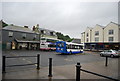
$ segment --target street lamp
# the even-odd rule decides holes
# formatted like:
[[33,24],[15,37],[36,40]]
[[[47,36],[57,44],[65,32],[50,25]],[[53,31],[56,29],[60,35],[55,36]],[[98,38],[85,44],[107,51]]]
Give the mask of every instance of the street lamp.
[[41,31],[39,27],[39,24],[37,24],[36,27],[37,31],[39,34],[39,48],[40,50],[41,38]]

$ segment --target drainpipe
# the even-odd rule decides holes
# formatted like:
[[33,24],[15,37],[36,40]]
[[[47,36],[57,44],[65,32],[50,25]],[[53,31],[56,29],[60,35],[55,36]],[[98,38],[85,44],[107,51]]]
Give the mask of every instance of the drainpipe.
[[104,39],[104,27],[103,29],[103,52],[105,48]]
[[41,38],[41,32],[39,27],[39,48],[40,50]]
[[[92,36],[92,30],[90,30],[90,43],[91,43],[92,38],[91,34]],[[92,46],[90,44],[90,51],[92,48]]]
[[84,35],[84,50],[85,48],[85,32],[83,33]]

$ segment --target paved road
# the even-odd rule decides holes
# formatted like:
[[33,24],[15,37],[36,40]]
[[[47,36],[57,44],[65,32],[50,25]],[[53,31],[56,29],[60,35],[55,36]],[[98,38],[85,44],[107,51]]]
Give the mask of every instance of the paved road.
[[[94,52],[95,53],[91,52],[86,52],[83,54],[78,54],[74,55],[76,54],[70,55],[62,55],[58,53],[52,51],[50,52],[40,51],[28,50],[30,51],[26,50],[16,50],[12,51],[5,51],[1,52],[4,54],[2,55],[9,56],[23,56],[23,55],[27,56],[31,56],[35,55],[36,56],[38,54],[40,54],[41,58],[41,61],[40,66],[43,67],[47,67],[48,65],[48,58],[53,58],[53,65],[56,66],[68,65],[72,64],[76,64],[77,62],[84,63],[88,63],[95,62],[104,61],[105,59],[104,57],[100,57],[99,54],[100,53]],[[6,61],[6,65],[9,65],[22,64],[35,63],[36,62],[36,58],[35,57],[29,58],[25,58],[26,57],[22,58],[8,58]],[[35,65],[31,65],[33,66],[18,67],[8,67],[7,69],[8,71],[21,69],[26,68],[33,68],[37,66]],[[109,58],[109,60],[115,59],[117,58]]]

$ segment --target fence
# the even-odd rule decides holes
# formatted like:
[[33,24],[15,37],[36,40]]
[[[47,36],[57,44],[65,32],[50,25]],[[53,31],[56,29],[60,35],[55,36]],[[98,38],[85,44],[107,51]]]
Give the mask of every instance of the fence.
[[[5,73],[6,71],[6,67],[10,67],[21,66],[25,66],[37,64],[37,70],[41,69],[40,68],[40,54],[36,55],[38,56],[17,56],[9,57],[3,56],[3,59],[2,63],[3,61],[2,65],[3,63],[2,68],[2,72]],[[22,57],[27,58],[32,57],[36,57],[37,58],[37,62],[36,63],[32,63],[19,65],[12,65],[6,66],[6,59],[13,58],[24,58]]]
[[[40,67],[40,55],[39,54],[36,56],[19,56],[9,57],[3,56],[3,67],[2,71],[4,72],[7,70],[4,68],[9,67],[20,66],[24,66],[37,64],[37,68],[39,71]],[[12,65],[6,66],[6,58],[22,58],[23,57],[37,57],[37,63],[26,64],[18,65]],[[106,76],[93,72],[82,69],[81,70],[81,66],[80,63],[77,63],[76,68],[76,81],[80,81],[80,77],[81,71],[95,75],[101,77],[112,80],[116,81],[120,81],[117,79]],[[48,77],[52,77],[53,76],[52,73],[52,58],[49,58],[49,72]],[[106,57],[106,61],[105,66],[107,66],[107,63],[108,57]]]
[[95,75],[101,77],[112,80],[116,81],[120,81],[117,79],[106,76],[93,72],[82,69],[81,70],[81,66],[80,63],[77,63],[76,68],[76,81],[80,81],[80,75],[81,71]]

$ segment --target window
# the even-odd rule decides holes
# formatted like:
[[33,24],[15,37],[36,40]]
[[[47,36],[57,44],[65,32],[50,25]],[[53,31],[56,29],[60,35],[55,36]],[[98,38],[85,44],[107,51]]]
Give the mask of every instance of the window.
[[114,30],[109,30],[109,35],[110,35],[114,34]]
[[46,42],[50,42],[54,43],[58,41],[57,40],[49,39],[48,38]]
[[87,39],[87,43],[89,41],[88,37]]
[[97,43],[99,41],[99,37],[96,37],[95,40]]
[[109,41],[111,42],[115,40],[114,39],[113,37],[109,37]]
[[55,31],[54,33],[53,31],[53,35],[56,35]]
[[50,32],[50,35],[54,35],[53,32]]
[[60,47],[64,47],[64,43],[61,43],[57,45]]
[[37,39],[36,38],[36,35],[34,35],[33,40]]
[[45,30],[41,30],[41,34],[45,34],[46,33]]
[[9,35],[7,36],[12,37],[13,36],[13,32],[9,32]]
[[26,38],[26,34],[24,32],[22,35],[24,39]]
[[34,39],[35,38],[38,36],[34,35]]
[[99,31],[95,31],[95,36],[99,35]]
[[88,32],[86,36],[88,37]]
[[47,40],[45,38],[41,38],[41,40]]

